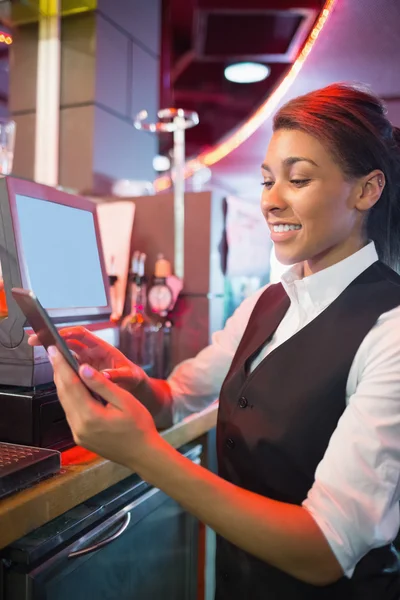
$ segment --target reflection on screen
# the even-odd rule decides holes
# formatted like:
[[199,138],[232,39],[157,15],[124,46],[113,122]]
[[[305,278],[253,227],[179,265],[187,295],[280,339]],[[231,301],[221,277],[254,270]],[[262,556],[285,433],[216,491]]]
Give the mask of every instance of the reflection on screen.
[[107,302],[97,244],[93,215],[87,211],[17,194],[16,201],[23,250],[31,288],[45,308],[70,308],[107,306]]

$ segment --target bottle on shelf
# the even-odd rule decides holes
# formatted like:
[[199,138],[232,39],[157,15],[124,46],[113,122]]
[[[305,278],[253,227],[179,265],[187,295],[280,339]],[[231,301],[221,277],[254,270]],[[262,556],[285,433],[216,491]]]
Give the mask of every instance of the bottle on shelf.
[[155,356],[156,350],[156,338],[158,331],[158,324],[147,313],[147,303],[146,282],[144,273],[146,256],[145,253],[135,252],[132,263],[132,273],[130,279],[130,298],[131,306],[129,314],[122,320],[120,335],[120,349],[130,360],[145,370],[149,375],[153,375],[156,360]]
[[148,301],[153,312],[165,318],[172,307],[173,299],[173,294],[171,289],[167,283],[167,279],[171,274],[171,266],[169,261],[165,259],[163,254],[159,253],[155,265],[154,274],[151,286],[148,293]]
[[167,377],[171,370],[171,347],[172,323],[168,316],[173,304],[173,293],[167,283],[167,279],[171,274],[171,264],[164,258],[163,254],[159,254],[156,261],[152,283],[148,293],[148,302],[154,318],[157,322],[158,331],[155,358],[154,376],[158,378],[163,379]]
[[132,289],[132,284],[138,275],[138,263],[140,255],[140,251],[135,251],[132,256],[130,269],[128,273],[126,290],[124,303],[123,314],[123,318],[130,313],[132,301],[131,295]]

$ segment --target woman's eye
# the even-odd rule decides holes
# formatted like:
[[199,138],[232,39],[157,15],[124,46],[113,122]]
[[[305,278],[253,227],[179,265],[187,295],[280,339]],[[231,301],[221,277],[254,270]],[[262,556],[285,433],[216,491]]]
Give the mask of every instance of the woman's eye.
[[261,185],[266,188],[268,189],[272,189],[271,188],[273,184],[273,182],[271,181],[265,181],[261,182]]
[[307,185],[312,180],[308,179],[292,179],[291,182],[291,184],[295,185],[297,187],[302,187]]

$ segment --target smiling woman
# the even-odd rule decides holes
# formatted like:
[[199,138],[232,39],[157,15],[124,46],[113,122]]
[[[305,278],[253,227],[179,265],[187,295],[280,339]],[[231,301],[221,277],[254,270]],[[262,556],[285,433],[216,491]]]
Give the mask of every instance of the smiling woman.
[[308,275],[331,265],[360,249],[366,242],[364,231],[364,220],[368,210],[380,197],[382,190],[378,185],[377,174],[383,179],[383,173],[376,170],[369,173],[367,179],[356,178],[348,180],[330,151],[318,139],[300,130],[281,128],[274,132],[263,167],[264,189],[262,196],[262,210],[269,224],[277,258],[280,262],[290,265],[304,261],[304,273]]
[[[395,269],[400,264],[400,237],[397,230],[400,225],[400,204],[397,194],[397,185],[400,179],[399,166],[398,130],[386,119],[384,106],[380,100],[362,89],[344,85],[333,85],[295,99],[281,108],[274,118],[274,132],[263,168],[265,190],[262,199],[262,209],[272,226],[278,222],[294,221],[301,226],[301,234],[289,237],[275,237],[277,259],[286,264],[305,261],[305,273],[311,273],[329,266],[358,250],[370,239],[374,241],[381,259]],[[297,244],[281,246],[280,241],[295,239]]]
[[[70,328],[63,336],[84,361],[108,373],[108,378],[84,364],[79,372],[87,387],[108,401],[106,408],[94,401],[57,352],[51,351],[58,393],[77,443],[138,472],[140,476],[175,499],[218,533],[216,600],[397,600],[400,596],[400,563],[391,545],[399,529],[400,475],[400,277],[392,268],[399,264],[400,155],[397,146],[398,133],[387,120],[381,102],[371,94],[350,86],[334,85],[291,101],[278,112],[274,122],[274,133],[263,164],[262,210],[269,226],[279,261],[294,265],[277,285],[269,285],[246,300],[199,355],[178,365],[167,381],[151,379],[114,349],[82,329]],[[158,434],[151,415],[163,425],[206,407],[219,396],[217,434],[218,476],[195,465],[170,448]]]

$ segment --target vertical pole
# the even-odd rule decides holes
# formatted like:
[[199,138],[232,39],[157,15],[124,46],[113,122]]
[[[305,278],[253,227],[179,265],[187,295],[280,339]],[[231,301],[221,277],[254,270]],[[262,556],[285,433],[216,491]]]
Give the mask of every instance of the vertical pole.
[[184,217],[185,185],[184,173],[185,161],[185,118],[179,115],[174,118],[174,123],[176,127],[173,135],[174,145],[173,157],[174,159],[174,269],[176,276],[183,280],[184,276]]
[[[185,130],[190,127],[196,126],[199,122],[198,114],[193,111],[185,111],[184,109],[167,108],[158,111],[157,116],[161,120],[157,123],[144,124],[143,122],[147,117],[147,111],[144,110],[138,113],[134,122],[134,126],[138,129],[143,129],[152,132],[173,132],[173,163],[171,175],[174,186],[174,271],[178,278],[184,280],[184,244],[185,204]],[[168,123],[161,121],[168,118],[173,119]]]
[[38,54],[36,105],[36,124],[35,161],[34,178],[38,182],[53,186],[58,185],[59,155],[59,115],[60,91],[60,0],[40,0],[39,5],[40,10]]

